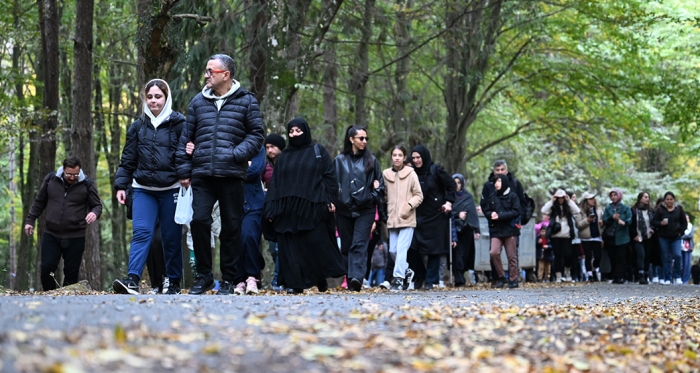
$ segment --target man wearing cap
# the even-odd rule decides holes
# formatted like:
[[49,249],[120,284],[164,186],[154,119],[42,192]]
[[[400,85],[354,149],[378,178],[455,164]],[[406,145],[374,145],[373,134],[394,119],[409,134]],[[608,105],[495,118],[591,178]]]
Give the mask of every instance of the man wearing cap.
[[[266,189],[271,181],[274,169],[274,165],[279,156],[286,146],[285,140],[280,134],[271,134],[266,137],[264,142],[266,151],[266,158],[267,160],[264,173],[261,177]],[[273,262],[275,263],[273,276],[271,283],[273,290],[278,291],[284,290],[277,284],[279,273],[279,263],[277,258],[278,250],[277,242],[268,240],[269,249]]]

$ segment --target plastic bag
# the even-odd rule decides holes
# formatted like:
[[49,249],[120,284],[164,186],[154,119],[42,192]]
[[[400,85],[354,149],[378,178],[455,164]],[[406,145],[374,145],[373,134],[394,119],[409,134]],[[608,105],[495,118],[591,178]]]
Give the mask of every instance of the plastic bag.
[[193,216],[192,201],[193,200],[191,187],[187,188],[181,186],[178,195],[177,202],[174,219],[177,224],[181,224],[189,226],[189,224],[192,220]]

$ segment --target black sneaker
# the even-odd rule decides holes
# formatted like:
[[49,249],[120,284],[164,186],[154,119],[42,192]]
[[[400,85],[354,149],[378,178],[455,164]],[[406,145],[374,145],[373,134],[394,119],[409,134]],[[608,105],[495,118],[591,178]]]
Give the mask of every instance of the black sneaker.
[[505,287],[507,282],[505,278],[506,277],[502,277],[498,279],[496,283],[495,288],[503,288]]
[[170,295],[174,295],[181,294],[181,289],[179,285],[177,284],[173,284],[171,283],[166,292],[165,293],[165,294]]
[[210,290],[214,288],[214,282],[213,278],[205,277],[200,275],[196,278],[192,287],[189,292],[190,295],[200,295],[205,293]]
[[126,294],[139,295],[139,284],[140,278],[133,274],[129,274],[126,278],[122,279],[115,279],[113,282],[113,288],[116,293],[121,294]]
[[435,284],[430,284],[426,283],[424,287],[424,290],[429,291],[433,290],[435,286],[433,285]]
[[400,278],[395,278],[392,283],[390,289],[391,292],[398,292],[404,290],[403,286],[404,280]]
[[411,281],[412,282],[415,275],[414,271],[409,268],[407,268],[405,273],[405,277],[403,285],[403,290],[407,290],[410,285]]
[[317,287],[318,291],[323,293],[327,291],[328,289],[328,283],[326,279],[324,279],[317,284]]
[[217,295],[230,295],[232,294],[235,287],[232,282],[228,281],[221,281]]
[[362,281],[358,280],[360,279],[353,278],[350,280],[349,287],[351,290],[358,292],[362,289]]
[[170,285],[170,280],[168,277],[164,277],[163,282],[161,286],[161,293],[164,294],[168,294],[168,290]]
[[509,281],[508,283],[508,287],[509,289],[518,288],[519,286],[518,282],[516,281]]

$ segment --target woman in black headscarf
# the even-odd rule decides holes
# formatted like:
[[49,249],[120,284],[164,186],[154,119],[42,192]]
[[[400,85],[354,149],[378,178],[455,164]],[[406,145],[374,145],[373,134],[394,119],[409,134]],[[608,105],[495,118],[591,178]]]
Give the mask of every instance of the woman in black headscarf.
[[516,224],[516,220],[520,215],[520,202],[516,192],[512,189],[507,175],[497,174],[488,196],[482,196],[481,207],[484,215],[488,221],[489,229],[489,234],[491,238],[490,257],[498,276],[496,287],[501,288],[505,286],[506,282],[501,255],[502,247],[505,247],[509,266],[509,288],[518,288],[517,274],[518,270],[516,245],[517,238],[520,234],[520,227]]
[[[452,204],[455,200],[456,184],[450,175],[445,171],[443,167],[432,162],[429,150],[424,145],[418,145],[412,149],[412,163],[419,180],[424,198],[422,203],[416,210],[417,223],[409,253],[409,267],[415,270],[415,287],[419,288],[423,281],[425,281],[425,290],[430,290],[439,283],[440,255],[448,255],[451,244],[451,235],[449,224],[451,218]],[[421,255],[428,255],[427,267],[423,265]]]
[[304,119],[296,118],[287,125],[289,137],[289,145],[278,158],[265,200],[264,217],[270,222],[275,233],[279,247],[279,260],[280,270],[278,282],[287,288],[289,293],[301,293],[305,289],[316,285],[321,293],[328,289],[326,279],[330,277],[342,277],[346,272],[335,238],[335,224],[333,215],[337,201],[338,185],[333,161],[324,147],[313,142],[308,124]]
[[454,282],[455,286],[463,286],[466,282],[464,272],[468,270],[473,274],[475,255],[475,240],[478,240],[480,235],[479,222],[474,199],[471,193],[466,190],[465,179],[462,174],[457,173],[452,175],[457,187],[456,196],[456,200],[452,207],[453,227],[453,258],[452,269],[454,276]]

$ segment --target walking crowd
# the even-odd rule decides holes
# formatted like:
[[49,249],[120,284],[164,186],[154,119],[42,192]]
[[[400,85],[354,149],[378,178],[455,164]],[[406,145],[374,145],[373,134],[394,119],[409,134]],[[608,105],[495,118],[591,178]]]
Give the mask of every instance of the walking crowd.
[[[134,225],[126,277],[113,280],[115,293],[138,294],[141,277],[147,262],[155,293],[179,294],[183,275],[182,226],[174,218],[183,193],[192,193],[191,216],[187,228],[191,242],[195,280],[188,294],[199,295],[216,288],[218,295],[258,293],[264,261],[260,248],[262,236],[267,240],[275,265],[271,288],[295,294],[315,286],[321,293],[328,289],[327,279],[346,276],[343,286],[355,291],[375,285],[396,291],[442,287],[450,265],[455,287],[476,281],[474,270],[476,245],[482,233],[490,236],[491,282],[493,287],[519,287],[518,247],[522,228],[534,214],[534,203],[503,161],[496,161],[480,196],[480,204],[467,190],[464,175],[451,174],[433,161],[429,149],[419,144],[409,151],[401,144],[391,150],[391,167],[383,169],[368,147],[369,130],[353,125],[344,132],[342,153],[334,158],[312,138],[310,125],[300,117],[286,124],[287,139],[277,134],[264,135],[261,115],[256,99],[233,78],[237,70],[232,57],[221,54],[211,56],[204,72],[206,86],[191,100],[186,117],[172,110],[172,93],[166,81],[154,78],[142,88],[143,113],[129,128],[114,186],[119,203],[126,204]],[[620,189],[609,191],[610,203],[600,207],[594,193],[584,193],[579,204],[575,195],[559,189],[541,209],[545,219],[536,225],[537,281],[599,281],[680,284],[689,282],[693,227],[673,193],[668,192],[653,206],[648,193],[640,193],[633,208],[624,205]],[[28,236],[45,206],[58,210],[62,199],[70,198],[83,204],[75,216],[87,216],[69,229],[53,219],[62,212],[47,213],[47,238],[43,240],[42,275],[44,290],[56,287],[47,273],[54,271],[62,252],[66,261],[66,283],[76,281],[84,242],[84,227],[98,218],[101,210],[94,201],[95,188],[89,181],[80,200],[67,193],[86,180],[80,169],[79,160],[69,159],[59,171],[47,176],[24,227]],[[214,235],[219,237],[221,281],[215,281],[213,271]],[[480,232],[479,213],[487,220],[488,232]],[[504,247],[508,265],[500,261]]]

